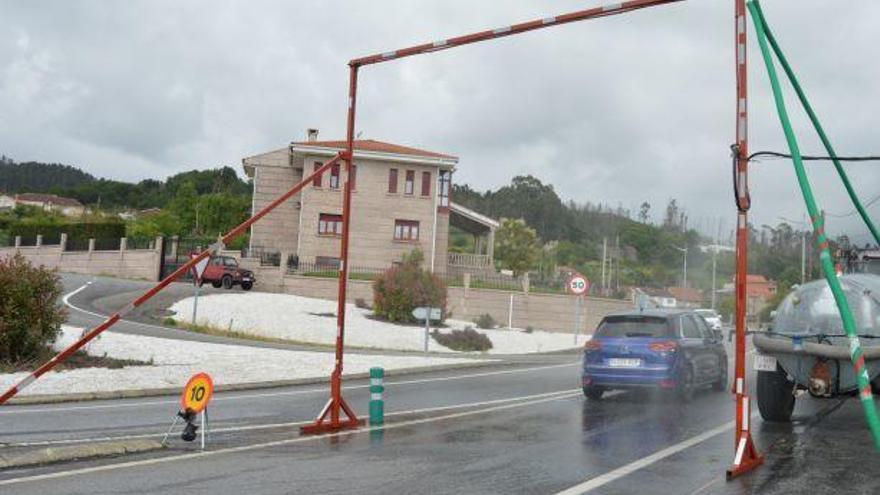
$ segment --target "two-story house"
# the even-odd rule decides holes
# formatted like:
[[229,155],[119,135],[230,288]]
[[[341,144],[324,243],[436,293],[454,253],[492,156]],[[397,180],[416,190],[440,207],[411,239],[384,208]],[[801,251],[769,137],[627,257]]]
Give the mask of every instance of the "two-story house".
[[[356,140],[354,144],[354,162],[352,182],[352,230],[350,236],[350,263],[352,268],[382,269],[401,259],[403,254],[417,248],[425,255],[425,268],[446,273],[448,260],[447,249],[451,214],[461,216],[461,222],[475,235],[484,235],[488,241],[488,254],[476,254],[467,260],[472,264],[491,266],[491,242],[497,222],[463,208],[452,205],[450,199],[452,174],[459,160],[455,156],[372,140]],[[346,167],[340,163],[251,227],[251,249],[278,252],[287,257],[295,256],[299,263],[328,267],[338,267],[342,228],[342,196]],[[245,173],[253,179],[253,210],[257,211],[332,158],[345,147],[345,141],[318,141],[316,131],[310,129],[308,141],[293,142],[287,147],[242,159]]]

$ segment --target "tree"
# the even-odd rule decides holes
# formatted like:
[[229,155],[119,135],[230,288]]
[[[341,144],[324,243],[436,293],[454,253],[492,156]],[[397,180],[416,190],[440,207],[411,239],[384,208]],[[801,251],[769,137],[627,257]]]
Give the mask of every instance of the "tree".
[[536,267],[540,255],[541,249],[535,230],[529,227],[523,219],[503,219],[500,226],[496,231],[495,242],[495,258],[501,268],[512,270],[515,276],[519,276]]
[[651,207],[650,202],[645,201],[640,205],[639,216],[638,214],[640,223],[648,223],[650,209]]
[[663,225],[665,229],[672,230],[678,230],[679,214],[679,210],[676,199],[671,199],[668,204],[666,208],[666,214]]

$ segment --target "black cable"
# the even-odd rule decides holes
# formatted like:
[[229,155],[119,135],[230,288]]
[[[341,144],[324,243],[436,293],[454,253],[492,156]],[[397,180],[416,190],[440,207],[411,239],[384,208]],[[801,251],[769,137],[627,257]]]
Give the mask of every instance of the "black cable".
[[751,201],[750,194],[746,190],[745,201],[741,203],[740,196],[738,174],[738,162],[740,154],[738,145],[736,144],[731,145],[733,187],[735,203],[739,211],[743,213],[747,212],[751,205]]
[[[827,156],[803,155],[800,158],[805,161],[831,161],[836,158],[839,161],[861,162],[864,161],[880,161],[880,156],[839,156],[835,157]],[[770,151],[760,151],[752,154],[747,158],[751,162],[754,158],[763,157],[769,157],[783,159],[791,159],[793,155]]]

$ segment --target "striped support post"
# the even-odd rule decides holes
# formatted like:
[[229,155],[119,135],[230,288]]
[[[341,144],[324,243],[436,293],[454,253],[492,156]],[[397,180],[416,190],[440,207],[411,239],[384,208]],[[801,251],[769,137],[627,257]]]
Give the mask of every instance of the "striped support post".
[[374,367],[370,369],[370,388],[369,419],[370,425],[382,425],[384,422],[384,403],[382,395],[384,391],[384,369],[380,367]]

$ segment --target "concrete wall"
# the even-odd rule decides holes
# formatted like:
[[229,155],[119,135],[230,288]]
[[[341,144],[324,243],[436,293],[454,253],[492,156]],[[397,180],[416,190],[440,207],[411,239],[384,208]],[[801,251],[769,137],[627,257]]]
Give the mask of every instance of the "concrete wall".
[[161,242],[157,240],[156,249],[134,250],[97,251],[93,249],[89,251],[64,251],[62,245],[19,247],[10,247],[0,248],[0,259],[19,253],[35,265],[40,265],[50,268],[56,268],[63,272],[112,276],[122,278],[140,279],[154,281],[159,280],[159,275],[161,256]]
[[[448,287],[448,307],[454,319],[470,321],[487,312],[503,327],[526,328],[530,326],[537,330],[572,332],[575,325],[575,297],[565,295],[518,292],[498,290]],[[256,273],[257,282],[256,290],[286,293],[308,297],[335,300],[337,293],[337,279],[286,275],[283,267],[261,267],[246,259],[241,263]],[[580,308],[579,327],[581,332],[592,333],[603,316],[611,312],[633,308],[631,301],[596,298],[584,298]],[[372,282],[350,279],[346,299],[351,303],[360,298],[371,304],[373,299]]]

